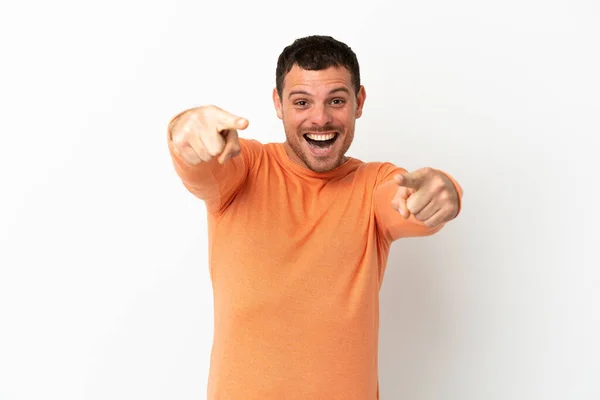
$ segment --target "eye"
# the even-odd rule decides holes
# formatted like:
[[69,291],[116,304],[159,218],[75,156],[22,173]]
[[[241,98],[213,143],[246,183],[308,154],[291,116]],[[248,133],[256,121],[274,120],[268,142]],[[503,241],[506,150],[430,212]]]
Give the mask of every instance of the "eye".
[[337,106],[345,104],[345,100],[340,98],[335,98],[337,99],[334,99],[330,102],[334,105],[339,105]]
[[293,105],[301,107],[306,107],[308,104],[308,102],[304,100],[299,100],[293,103],[295,104]]

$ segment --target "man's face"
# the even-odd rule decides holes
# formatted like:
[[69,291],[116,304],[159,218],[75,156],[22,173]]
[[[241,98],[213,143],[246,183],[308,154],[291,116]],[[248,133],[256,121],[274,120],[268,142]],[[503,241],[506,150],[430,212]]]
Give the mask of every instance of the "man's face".
[[324,70],[313,71],[305,70],[295,65],[284,78],[282,97],[280,98],[275,88],[273,98],[278,117],[283,120],[286,137],[285,147],[288,154],[294,161],[316,172],[326,172],[334,169],[345,163],[345,153],[349,148],[354,136],[355,120],[361,116],[366,94],[362,85],[357,95],[351,82],[351,73],[345,68],[330,67]]

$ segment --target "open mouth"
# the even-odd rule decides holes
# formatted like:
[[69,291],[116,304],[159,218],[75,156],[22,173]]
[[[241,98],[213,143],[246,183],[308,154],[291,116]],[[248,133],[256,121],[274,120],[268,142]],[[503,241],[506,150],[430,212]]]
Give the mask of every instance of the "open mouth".
[[320,148],[327,148],[332,146],[335,142],[339,135],[336,131],[335,133],[323,134],[319,134],[307,133],[303,135],[308,144],[313,147]]

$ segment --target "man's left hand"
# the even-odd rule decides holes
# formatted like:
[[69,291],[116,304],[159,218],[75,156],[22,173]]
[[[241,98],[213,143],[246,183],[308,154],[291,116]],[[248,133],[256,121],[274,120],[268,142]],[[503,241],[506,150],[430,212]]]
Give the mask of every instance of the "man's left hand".
[[434,227],[455,218],[459,210],[459,197],[457,191],[452,182],[445,174],[432,168],[420,168],[413,172],[394,176],[394,180],[398,186],[398,190],[392,202],[392,206],[406,219],[412,214],[418,220],[423,222],[426,227]]

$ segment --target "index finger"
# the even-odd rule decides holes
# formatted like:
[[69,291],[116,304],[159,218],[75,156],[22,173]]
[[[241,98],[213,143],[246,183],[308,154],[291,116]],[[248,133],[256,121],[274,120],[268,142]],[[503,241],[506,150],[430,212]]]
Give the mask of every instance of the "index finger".
[[246,129],[249,123],[247,119],[240,117],[223,110],[217,110],[215,117],[215,125],[218,131],[221,132],[226,131],[232,129],[237,130],[241,130]]
[[421,185],[422,181],[422,176],[417,172],[411,172],[413,173],[399,174],[394,176],[394,181],[400,186],[414,189],[418,189]]

